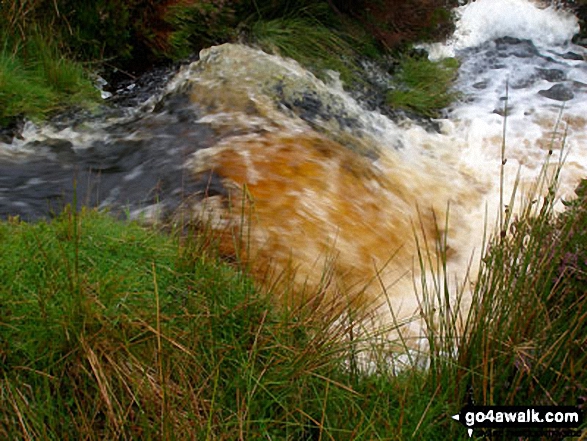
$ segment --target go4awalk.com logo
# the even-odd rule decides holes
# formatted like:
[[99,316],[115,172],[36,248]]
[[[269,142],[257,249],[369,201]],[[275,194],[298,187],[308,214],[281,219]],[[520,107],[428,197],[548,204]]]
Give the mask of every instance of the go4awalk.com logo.
[[578,430],[583,421],[583,416],[579,407],[569,406],[484,406],[468,405],[463,407],[458,414],[451,417],[465,426],[471,438],[474,429],[493,430],[512,430],[517,432],[524,431],[530,434],[554,432],[568,436],[579,436],[582,431]]

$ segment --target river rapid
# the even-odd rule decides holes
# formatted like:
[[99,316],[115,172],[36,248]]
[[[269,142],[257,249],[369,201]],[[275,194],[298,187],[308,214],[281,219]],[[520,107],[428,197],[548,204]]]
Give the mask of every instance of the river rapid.
[[[248,262],[258,283],[276,285],[276,298],[289,305],[314,304],[320,308],[366,308],[376,326],[402,323],[405,338],[422,335],[420,280],[434,278],[428,270],[421,274],[417,250],[428,250],[434,263],[439,242],[444,243],[453,299],[459,287],[473,282],[483,243],[484,229],[492,232],[504,203],[500,198],[500,185],[507,201],[519,174],[519,196],[524,195],[548,161],[553,171],[562,153],[565,157],[558,196],[569,199],[579,181],[587,175],[587,50],[570,42],[579,25],[570,13],[527,0],[478,0],[457,9],[457,29],[449,41],[426,46],[431,58],[456,57],[461,62],[456,87],[462,98],[435,121],[438,130],[407,118],[393,120],[364,106],[344,91],[336,75],[323,82],[295,62],[241,45],[227,44],[202,51],[198,61],[186,66],[166,82],[164,88],[133,107],[117,107],[97,115],[71,117],[41,126],[27,123],[20,138],[0,145],[0,216],[35,220],[49,216],[75,198],[79,203],[108,209],[114,213],[142,221],[206,225],[219,235],[222,252]],[[466,295],[460,306],[466,311]]]

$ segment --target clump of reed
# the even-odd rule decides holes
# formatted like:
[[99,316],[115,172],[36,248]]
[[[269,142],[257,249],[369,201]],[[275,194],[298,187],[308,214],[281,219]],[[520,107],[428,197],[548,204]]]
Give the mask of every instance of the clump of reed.
[[452,89],[453,84],[456,77],[459,65],[458,60],[449,58],[439,61],[431,61],[424,55],[403,55],[400,59],[393,79],[394,83],[388,92],[386,98],[387,103],[393,107],[408,110],[427,117],[439,117],[442,110],[458,99],[459,93]]

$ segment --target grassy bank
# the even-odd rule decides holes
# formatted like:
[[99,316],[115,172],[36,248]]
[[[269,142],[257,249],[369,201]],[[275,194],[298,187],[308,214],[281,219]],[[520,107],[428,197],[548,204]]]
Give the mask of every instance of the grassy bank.
[[[348,331],[329,317],[302,310],[285,312],[274,306],[268,296],[256,290],[246,275],[220,261],[208,239],[195,233],[182,238],[116,220],[89,210],[78,215],[67,211],[49,223],[28,224],[13,220],[0,224],[0,376],[0,437],[6,439],[243,439],[426,440],[469,439],[464,428],[449,418],[471,399],[478,404],[521,405],[575,405],[587,392],[587,300],[584,291],[587,281],[587,214],[584,189],[562,215],[554,215],[551,198],[528,204],[524,217],[504,221],[505,233],[491,240],[478,279],[464,337],[455,343],[455,309],[440,311],[441,324],[429,330],[433,356],[429,368],[409,367],[396,376],[382,362],[379,373],[369,375],[356,369],[356,346],[339,336]],[[440,288],[428,290],[430,296],[443,296],[442,282]]]
[[395,108],[406,109],[427,117],[439,117],[440,111],[458,99],[459,94],[451,88],[457,76],[459,64],[458,60],[451,58],[436,62],[428,60],[427,55],[423,55],[416,56],[402,55],[394,78],[393,88],[388,91],[386,98],[388,104]]
[[10,41],[6,38],[0,38],[0,126],[7,125],[15,118],[25,116],[36,121],[44,119],[48,115],[72,105],[88,105],[99,101],[99,93],[92,83],[89,72],[79,63],[72,60],[61,53],[55,44],[38,34],[30,36],[26,40]]
[[14,221],[1,224],[0,278],[4,281],[0,289],[0,437],[9,439],[403,439],[413,434],[424,439],[438,439],[447,431],[456,434],[457,429],[443,416],[453,390],[436,391],[428,373],[415,370],[399,376],[363,376],[348,367],[350,349],[332,334],[338,332],[331,319],[313,316],[304,311],[279,311],[265,296],[255,290],[246,276],[226,266],[207,252],[197,237],[179,241],[133,224],[127,225],[89,211],[78,216],[67,212],[53,222],[30,225]]

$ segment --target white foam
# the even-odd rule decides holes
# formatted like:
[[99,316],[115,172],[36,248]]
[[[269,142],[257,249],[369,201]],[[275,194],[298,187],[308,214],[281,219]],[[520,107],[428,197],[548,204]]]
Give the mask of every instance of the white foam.
[[447,43],[428,45],[431,59],[437,59],[454,56],[455,51],[478,46],[485,42],[504,37],[511,37],[520,39],[531,40],[536,46],[559,46],[568,43],[579,30],[579,26],[577,18],[569,12],[551,7],[542,8],[537,4],[527,0],[477,0],[454,10],[457,16],[456,25],[456,30]]
[[[455,55],[462,61],[456,88],[464,94],[462,101],[454,106],[449,115],[452,124],[446,133],[463,142],[464,150],[460,157],[477,175],[493,182],[490,193],[495,193],[496,181],[501,165],[501,145],[504,122],[503,113],[506,95],[508,104],[506,131],[506,185],[511,189],[519,168],[523,181],[529,182],[538,176],[551,147],[555,157],[562,144],[560,138],[549,144],[558,117],[562,114],[562,122],[558,127],[560,134],[569,128],[564,150],[569,154],[561,182],[561,196],[570,197],[576,184],[587,172],[587,147],[585,131],[587,108],[587,87],[580,83],[587,83],[587,67],[584,60],[569,59],[561,56],[569,51],[586,58],[586,50],[569,42],[579,28],[577,18],[567,11],[527,0],[477,0],[457,9],[456,31],[448,42],[427,47],[432,59]],[[544,96],[544,92],[555,86],[563,86],[573,93],[574,97],[564,103]],[[503,36],[526,41],[494,42]],[[540,76],[543,71],[555,72],[556,79]]]

